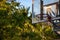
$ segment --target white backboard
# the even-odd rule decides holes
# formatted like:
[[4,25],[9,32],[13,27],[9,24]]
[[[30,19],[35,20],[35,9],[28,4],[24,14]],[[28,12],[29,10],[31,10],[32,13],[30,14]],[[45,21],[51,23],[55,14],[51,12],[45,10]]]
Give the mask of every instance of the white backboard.
[[[35,16],[33,17],[32,18],[32,23],[45,22],[47,19],[47,15],[43,15],[44,19],[43,17],[43,20],[40,20],[40,13],[41,15],[40,9],[41,11],[40,6],[40,0],[34,0],[34,6],[33,11],[35,12],[32,13],[32,17],[34,13]],[[52,5],[46,6],[43,6],[43,13],[46,14],[47,14],[47,9],[51,8],[50,9],[55,13],[55,15],[52,13],[51,12],[52,17],[56,17],[56,12],[57,14],[56,8],[56,4]],[[43,2],[44,4],[42,5],[46,5],[50,4],[60,1],[58,0],[43,0]]]

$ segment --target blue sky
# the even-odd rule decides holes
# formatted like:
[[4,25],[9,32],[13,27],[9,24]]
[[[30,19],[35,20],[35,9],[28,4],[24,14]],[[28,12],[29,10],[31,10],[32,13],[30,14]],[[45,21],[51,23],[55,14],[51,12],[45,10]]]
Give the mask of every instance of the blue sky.
[[27,8],[30,7],[30,11],[31,11],[32,5],[32,0],[18,0],[16,1],[21,2],[21,5],[23,5]]
[[[30,7],[30,11],[32,11],[32,0],[18,0],[16,1],[21,2],[21,5],[24,5],[26,7]],[[34,9],[35,7],[35,12],[38,12],[39,14],[39,0],[35,0],[35,5]],[[44,5],[47,4],[59,1],[57,0],[44,0]]]
[[44,0],[44,4],[54,3],[55,2],[60,1],[58,0]]

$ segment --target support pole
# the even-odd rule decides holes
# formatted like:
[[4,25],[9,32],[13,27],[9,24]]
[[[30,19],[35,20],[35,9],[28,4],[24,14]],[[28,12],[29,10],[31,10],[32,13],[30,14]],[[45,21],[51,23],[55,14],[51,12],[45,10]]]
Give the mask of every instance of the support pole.
[[32,0],[32,17],[34,18],[35,17],[34,10],[34,0]]
[[40,20],[43,20],[43,2],[44,1],[40,0],[40,13],[41,11],[40,16]]
[[60,0],[59,1],[59,18],[60,16]]
[[56,5],[56,17],[58,17],[58,2]]

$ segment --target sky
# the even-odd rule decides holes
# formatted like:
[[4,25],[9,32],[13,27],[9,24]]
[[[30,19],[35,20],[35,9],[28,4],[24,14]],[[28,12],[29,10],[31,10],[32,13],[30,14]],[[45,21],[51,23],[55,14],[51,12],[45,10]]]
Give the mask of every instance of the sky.
[[[26,7],[30,7],[30,11],[32,12],[32,0],[16,0],[17,2],[21,2],[21,5],[24,5]],[[40,6],[39,8],[40,1],[38,0],[34,0],[34,12],[37,14],[41,12],[39,12],[40,10]],[[57,0],[42,0],[44,1],[44,5],[47,4],[53,3],[59,1]]]
[[17,2],[21,2],[21,5],[23,5],[27,8],[30,7],[30,12],[32,9],[31,10],[32,6],[32,0],[16,0]]

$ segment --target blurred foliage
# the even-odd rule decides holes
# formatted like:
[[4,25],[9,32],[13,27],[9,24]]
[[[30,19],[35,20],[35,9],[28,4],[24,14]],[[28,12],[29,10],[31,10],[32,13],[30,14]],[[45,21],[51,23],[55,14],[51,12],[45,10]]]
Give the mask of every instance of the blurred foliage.
[[17,2],[6,3],[6,1],[1,1],[0,4],[0,40],[54,40],[55,37],[56,39],[56,35],[52,30],[52,26],[48,25],[45,23],[32,24],[31,21],[32,23],[31,18],[32,17],[27,17],[27,15],[29,11],[29,7],[27,8],[24,7],[24,6],[20,8],[17,9],[16,7],[17,7],[21,4],[15,3]]

